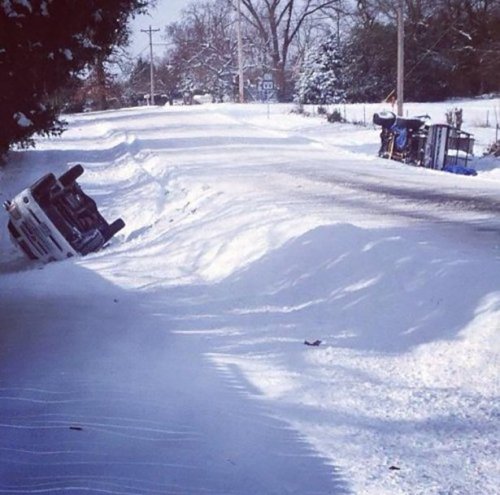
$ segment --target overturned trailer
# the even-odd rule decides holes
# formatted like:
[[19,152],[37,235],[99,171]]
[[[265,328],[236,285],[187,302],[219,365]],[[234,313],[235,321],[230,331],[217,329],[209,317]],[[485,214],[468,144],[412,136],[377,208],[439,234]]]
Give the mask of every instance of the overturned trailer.
[[379,156],[419,166],[440,170],[445,170],[458,167],[467,170],[469,160],[473,155],[474,140],[472,135],[457,128],[446,124],[430,124],[430,116],[424,115],[408,118],[396,116],[393,112],[386,111],[373,114],[373,124],[381,126]]

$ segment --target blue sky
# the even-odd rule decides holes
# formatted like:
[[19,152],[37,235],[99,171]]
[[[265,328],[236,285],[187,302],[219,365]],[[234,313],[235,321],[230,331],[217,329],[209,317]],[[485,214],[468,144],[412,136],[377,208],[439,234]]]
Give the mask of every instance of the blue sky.
[[178,19],[181,9],[188,4],[190,0],[158,0],[155,8],[151,9],[147,15],[138,16],[132,23],[132,36],[130,50],[131,54],[135,56],[142,54],[149,55],[148,49],[149,45],[149,39],[147,34],[141,32],[141,29],[148,29],[150,25],[154,29],[158,28],[162,31],[155,33],[153,40],[157,42],[162,42],[161,38],[165,25]]

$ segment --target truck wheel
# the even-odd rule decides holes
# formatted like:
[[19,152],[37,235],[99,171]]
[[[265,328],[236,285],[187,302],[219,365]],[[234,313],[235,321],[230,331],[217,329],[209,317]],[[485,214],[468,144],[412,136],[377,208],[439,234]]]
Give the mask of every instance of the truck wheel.
[[375,113],[373,117],[373,122],[375,125],[379,125],[383,127],[384,128],[388,129],[394,124],[396,120],[396,116],[393,112],[387,111],[383,111],[381,112]]
[[79,164],[74,166],[64,173],[59,177],[59,181],[63,187],[67,187],[71,185],[77,179],[83,174],[84,170],[82,165]]
[[104,229],[103,233],[104,239],[105,237],[106,242],[110,239],[119,231],[125,226],[125,223],[121,218],[116,220],[105,229]]

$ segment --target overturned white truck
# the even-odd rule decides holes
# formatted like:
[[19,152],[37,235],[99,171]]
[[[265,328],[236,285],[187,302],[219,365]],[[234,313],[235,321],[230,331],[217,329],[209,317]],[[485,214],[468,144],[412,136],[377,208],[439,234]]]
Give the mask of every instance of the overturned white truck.
[[125,226],[124,221],[120,218],[109,224],[99,212],[94,200],[84,193],[76,181],[84,172],[82,165],[75,165],[57,179],[52,173],[47,174],[32,185],[19,193],[11,200],[5,202],[4,206],[9,215],[8,230],[12,241],[30,259],[45,262],[60,260],[97,251],[104,247],[113,236]]

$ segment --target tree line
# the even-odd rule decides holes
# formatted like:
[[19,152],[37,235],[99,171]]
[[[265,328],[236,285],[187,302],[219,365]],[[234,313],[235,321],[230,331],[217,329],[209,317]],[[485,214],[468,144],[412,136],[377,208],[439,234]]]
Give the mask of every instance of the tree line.
[[[500,1],[491,0],[240,0],[241,11],[238,17],[238,0],[192,0],[183,11],[178,21],[162,27],[162,46],[155,48],[154,66],[155,84],[161,104],[182,97],[187,104],[196,93],[209,93],[215,101],[238,101],[238,23],[241,31],[245,96],[250,100],[256,95],[253,91],[267,75],[274,81],[277,101],[298,101],[303,103],[369,102],[382,101],[394,93],[396,78],[397,29],[396,10],[401,1],[404,7],[405,51],[405,99],[416,101],[428,101],[454,97],[470,97],[500,91]],[[140,56],[136,61],[127,60],[120,51],[129,38],[127,21],[152,3],[145,0],[51,0],[22,1],[4,0],[0,5],[0,114],[8,125],[0,129],[0,152],[14,143],[25,145],[30,143],[34,133],[57,134],[62,128],[59,116],[61,111],[81,111],[88,103],[94,108],[138,104],[149,91],[149,60]],[[123,77],[110,68],[121,62]]]
[[[500,2],[496,0],[357,0],[241,0],[241,13],[245,86],[251,88],[266,74],[271,74],[277,87],[279,101],[295,100],[314,103],[343,101],[352,102],[371,102],[380,101],[394,94],[396,82],[397,31],[397,6],[402,1],[404,12],[405,47],[405,97],[414,101],[433,101],[453,97],[471,97],[500,91]],[[217,101],[235,99],[238,67],[237,34],[237,0],[194,1],[185,8],[180,20],[166,27],[163,35],[169,47],[155,62],[160,87],[171,93],[173,89],[183,92],[208,92]],[[135,67],[133,85],[145,89],[147,80],[140,80],[142,59]]]

